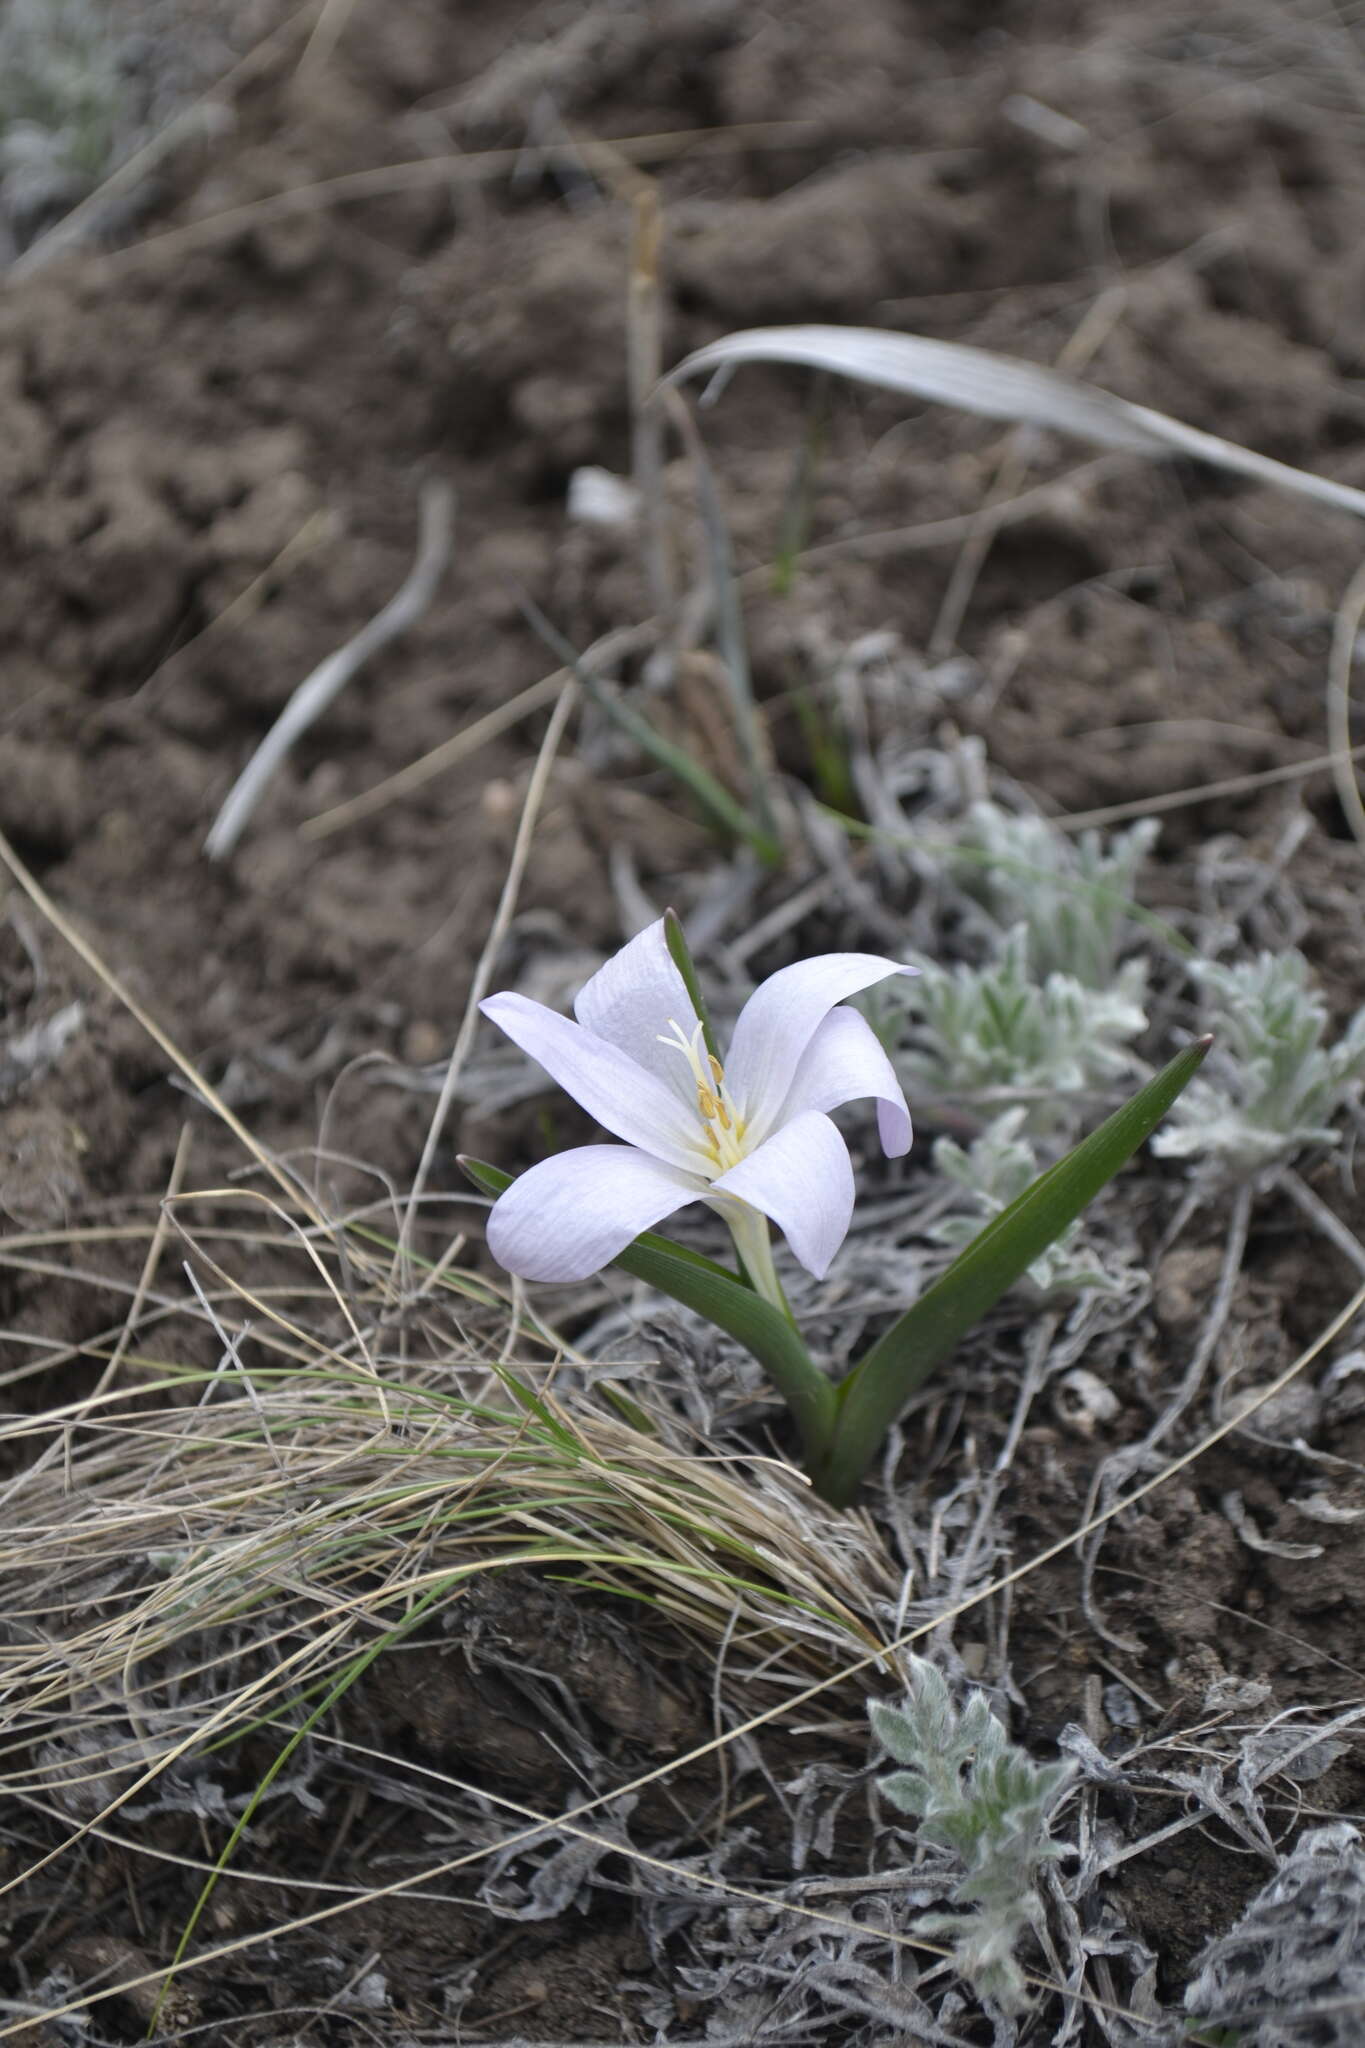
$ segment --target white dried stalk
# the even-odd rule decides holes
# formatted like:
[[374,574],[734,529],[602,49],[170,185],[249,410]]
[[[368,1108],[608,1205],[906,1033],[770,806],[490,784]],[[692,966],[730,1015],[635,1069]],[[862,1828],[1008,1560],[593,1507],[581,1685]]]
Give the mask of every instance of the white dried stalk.
[[877,330],[827,325],[797,325],[737,331],[692,353],[669,374],[670,384],[705,371],[727,371],[745,362],[780,361],[822,369],[989,417],[1061,430],[1102,445],[1158,456],[1183,455],[1365,516],[1365,491],[1308,473],[1043,367],[962,344]]
[[412,571],[391,601],[346,644],[331,654],[299,685],[229,793],[204,841],[204,854],[213,861],[225,858],[237,843],[265,789],[292,746],[374,654],[413,625],[428,608],[449,558],[455,500],[450,484],[436,479],[424,485],[420,503],[418,552]]

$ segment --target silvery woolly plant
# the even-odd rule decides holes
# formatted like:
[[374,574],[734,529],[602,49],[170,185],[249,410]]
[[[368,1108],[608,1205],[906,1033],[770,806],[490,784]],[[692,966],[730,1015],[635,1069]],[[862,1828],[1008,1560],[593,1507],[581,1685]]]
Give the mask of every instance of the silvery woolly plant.
[[1156,821],[1143,819],[1105,844],[1096,832],[1086,832],[1075,842],[1041,815],[1012,813],[984,799],[969,806],[947,859],[948,869],[965,893],[981,904],[1002,933],[1021,927],[1026,935],[1029,966],[1040,981],[1055,973],[1066,975],[1090,990],[1106,990],[1121,982],[1134,1000],[1140,1001],[1146,966],[1136,959],[1120,966],[1120,955],[1129,930],[1137,876],[1160,831]]
[[[776,1222],[798,1263],[823,1278],[851,1223],[855,1184],[848,1149],[828,1112],[853,1100],[874,1099],[884,1153],[901,1157],[911,1145],[910,1117],[900,1083],[878,1036],[846,999],[915,969],[880,955],[836,952],[797,962],[770,976],[744,1005],[723,1059],[679,921],[670,913],[642,931],[583,986],[571,1019],[513,992],[487,997],[482,1010],[622,1143],[575,1148],[543,1161],[516,1180],[479,1161],[463,1162],[475,1184],[496,1197],[487,1225],[490,1250],[509,1271],[532,1282],[576,1282],[614,1263],[712,1321],[757,1356],[791,1409],[815,1489],[836,1506],[849,1502],[890,1424],[928,1373],[1060,1234],[1145,1139],[1202,1063],[1208,1041],[1191,1045],[1068,1156],[1049,1169],[977,1235],[943,1276],[878,1339],[837,1386],[816,1366],[796,1326],[774,1267],[769,1230]],[[698,1200],[721,1215],[735,1243],[737,1271],[653,1234],[653,1225]]]
[[928,1938],[952,1940],[954,1967],[978,1992],[1012,2014],[1028,2006],[1026,1981],[1015,1952],[1025,1933],[1042,1925],[1042,1907],[1035,1882],[1040,1865],[1063,1852],[1048,1836],[1048,1822],[1072,1775],[1068,1763],[1036,1765],[1023,1750],[1012,1744],[983,1692],[974,1689],[959,1711],[940,1672],[924,1659],[910,1659],[911,1692],[903,1707],[871,1702],[868,1709],[876,1736],[901,1768],[878,1781],[879,1792],[894,1808],[915,1818],[918,1843],[945,1852],[950,1861],[953,1911],[921,1915],[914,1930]]
[[1365,1008],[1358,1011],[1339,1040],[1326,1046],[1327,1008],[1303,955],[1293,950],[1278,954],[1263,951],[1255,960],[1232,965],[1204,961],[1193,963],[1191,971],[1205,993],[1211,1022],[1223,1053],[1215,1078],[1198,1081],[1152,1149],[1161,1155],[1197,1159],[1206,1175],[1218,1178],[1251,1174],[1286,1161],[1303,1148],[1338,1144],[1331,1120],[1359,1100],[1365,1073]]
[[1187,2021],[1184,2040],[1204,2048],[1348,2048],[1361,2040],[1361,2016],[1365,2006],[1365,1851],[1358,1828],[1340,1820],[1303,1832],[1272,1879],[1248,1905],[1237,1922],[1205,1948],[1185,1998]]
[[123,114],[127,80],[120,74],[109,8],[87,0],[10,0],[0,11],[0,208],[24,223],[28,215],[40,218],[46,206],[73,202],[86,183],[105,170]]
[[1073,976],[1053,971],[1040,981],[1031,966],[1029,931],[1020,924],[1007,935],[996,958],[982,966],[941,967],[925,960],[920,979],[903,999],[918,1021],[920,1041],[901,1058],[907,1076],[935,1093],[954,1096],[1013,1095],[1025,1097],[1029,1127],[1040,1134],[1055,1133],[1074,1113],[1067,1097],[1111,1083],[1133,1069],[1131,1042],[1146,1028],[1146,1016],[1135,996],[1141,986],[1130,976],[1108,989],[1090,989]]
[[925,958],[920,978],[900,996],[916,1021],[915,1042],[900,1060],[906,1077],[940,1095],[1014,1097],[1027,1109],[1028,1129],[1036,1135],[1057,1135],[1075,1118],[1074,1097],[1133,1072],[1132,1042],[1145,1030],[1146,961],[1120,958],[1130,931],[1136,876],[1158,833],[1153,821],[1143,821],[1106,845],[1094,832],[1075,843],[1048,821],[981,800],[967,810],[943,862],[987,934],[985,960],[946,968]]

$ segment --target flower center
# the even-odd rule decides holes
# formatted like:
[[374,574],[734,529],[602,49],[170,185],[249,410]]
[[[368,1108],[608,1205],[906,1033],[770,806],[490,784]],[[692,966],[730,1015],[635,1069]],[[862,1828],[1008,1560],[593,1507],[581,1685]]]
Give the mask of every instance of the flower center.
[[689,1036],[675,1019],[669,1018],[669,1033],[658,1035],[659,1042],[681,1053],[687,1061],[696,1085],[698,1114],[702,1125],[703,1143],[719,1174],[738,1163],[745,1153],[744,1139],[745,1125],[727,1098],[723,1068],[716,1056],[702,1050],[703,1024],[698,1020]]

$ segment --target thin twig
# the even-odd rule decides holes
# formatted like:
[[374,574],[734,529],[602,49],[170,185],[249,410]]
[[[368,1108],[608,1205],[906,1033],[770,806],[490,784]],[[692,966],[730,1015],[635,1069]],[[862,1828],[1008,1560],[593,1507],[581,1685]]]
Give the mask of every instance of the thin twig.
[[[1010,431],[986,496],[952,571],[928,644],[927,657],[931,662],[944,659],[955,645],[965,612],[1001,524],[1000,513],[1016,501],[1036,449],[1037,431],[1021,426]],[[1111,286],[1094,301],[1056,358],[1057,370],[1078,376],[1111,331],[1127,300],[1126,286]]]
[[740,584],[734,572],[731,542],[712,466],[692,412],[678,393],[667,389],[662,396],[692,464],[700,516],[707,544],[711,599],[717,648],[728,685],[732,717],[746,772],[749,799],[762,832],[780,843],[781,835],[774,808],[768,746],[753,693],[740,597]]
[[[299,828],[301,838],[321,839],[364,819],[396,800],[418,789],[525,718],[553,703],[573,676],[569,667],[561,667],[495,708],[424,755],[354,797],[304,821]],[[595,670],[651,643],[657,630],[654,620],[610,632],[591,645],[579,659],[580,667]]]
[[[1074,832],[1186,807],[1226,796],[1236,796],[1334,770],[1340,757],[1330,753],[1268,769],[1076,813],[1061,814],[1049,820],[1059,829]],[[1348,749],[1347,759],[1354,760],[1365,755],[1365,742]]]
[[533,769],[497,909],[474,974],[462,1022],[449,1061],[404,1212],[395,1255],[395,1268],[405,1256],[412,1225],[479,1021],[479,1005],[485,994],[515,909],[551,771],[567,723],[579,696],[576,682],[567,680],[548,726]]
[[1252,1182],[1243,1182],[1233,1199],[1217,1285],[1197,1342],[1178,1388],[1142,1440],[1107,1458],[1094,1477],[1085,1511],[1086,1528],[1093,1532],[1081,1547],[1081,1600],[1086,1619],[1102,1638],[1132,1654],[1135,1646],[1107,1628],[1096,1610],[1093,1591],[1094,1575],[1107,1530],[1108,1511],[1120,1487],[1136,1472],[1151,1464],[1155,1450],[1194,1401],[1227,1324],[1246,1252],[1254,1190]]
[[1315,1226],[1343,1255],[1359,1274],[1365,1275],[1365,1248],[1359,1240],[1292,1168],[1287,1168],[1279,1175],[1279,1184]]
[[308,78],[323,69],[332,56],[346,28],[357,0],[323,0],[319,13],[294,75],[300,80]]
[[454,491],[445,480],[432,480],[424,484],[420,500],[418,552],[412,570],[394,598],[349,641],[326,658],[297,688],[229,793],[203,844],[208,859],[221,860],[232,851],[265,789],[296,739],[317,719],[372,655],[415,624],[429,606],[450,556],[454,507]]
[[[178,225],[103,255],[104,270],[122,269],[145,257],[166,259],[174,252],[231,239],[241,231],[302,212],[321,211],[342,204],[425,189],[442,181],[462,185],[492,182],[515,170],[524,157],[521,147],[476,152],[456,152],[366,168],[307,185],[287,187],[262,198]],[[728,128],[709,127],[614,138],[602,146],[635,162],[664,162],[691,153],[725,153],[767,145],[782,149],[824,132],[820,125],[807,119],[750,123]],[[591,157],[594,141],[579,138],[569,153]],[[544,154],[565,155],[564,146],[545,145]]]
[[663,414],[650,399],[662,372],[662,321],[659,261],[663,229],[657,184],[637,172],[633,204],[632,262],[628,294],[627,343],[628,379],[632,421],[632,469],[641,504],[646,575],[651,604],[657,615],[671,616],[676,596],[675,564],[663,494]]
[[138,706],[147,702],[169,672],[178,668],[184,656],[208,637],[255,614],[268,591],[289,573],[295,562],[338,532],[340,522],[331,510],[315,510],[264,567],[234,597],[200,629],[177,646],[139,686],[129,701]]

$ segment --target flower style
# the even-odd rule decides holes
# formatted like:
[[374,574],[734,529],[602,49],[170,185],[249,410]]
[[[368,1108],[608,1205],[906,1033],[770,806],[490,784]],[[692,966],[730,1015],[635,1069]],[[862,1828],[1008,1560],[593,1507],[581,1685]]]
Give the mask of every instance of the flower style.
[[501,1265],[525,1279],[575,1281],[602,1269],[643,1232],[691,1201],[704,1200],[726,1219],[754,1286],[781,1303],[768,1243],[767,1218],[780,1227],[801,1265],[823,1278],[849,1227],[855,1186],[847,1146],[827,1112],[857,1098],[875,1098],[885,1155],[901,1157],[912,1143],[909,1111],[892,1065],[869,1024],[842,1000],[910,967],[863,952],[821,955],[777,971],[753,993],[739,1016],[725,1066],[704,1045],[704,1029],[670,951],[662,918],[633,939],[585,984],[574,1003],[575,1021],[515,993],[494,994],[480,1009],[623,1144],[575,1148],[533,1166],[499,1197],[488,1219],[488,1244]]

